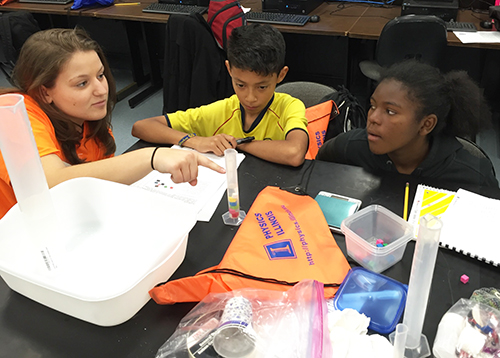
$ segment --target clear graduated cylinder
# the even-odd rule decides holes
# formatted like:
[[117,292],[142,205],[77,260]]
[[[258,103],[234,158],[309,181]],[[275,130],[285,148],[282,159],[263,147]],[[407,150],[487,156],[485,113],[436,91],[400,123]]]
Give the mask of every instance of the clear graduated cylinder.
[[48,246],[50,242],[55,241],[56,215],[32,130],[24,102],[24,96],[17,94],[5,94],[0,96],[0,148],[18,204],[27,228],[30,232],[30,236],[37,250],[41,252],[44,265],[50,272],[57,267],[54,257],[54,252],[49,252]]
[[397,325],[393,336],[391,333],[390,338],[391,342],[393,342],[393,346],[394,350],[393,354],[393,358],[404,358],[405,347],[407,338],[408,328],[405,324],[399,323]]
[[427,214],[420,219],[419,230],[413,259],[403,324],[407,326],[408,330],[406,344],[405,357],[409,358],[428,357],[431,353],[429,345],[426,336],[422,334],[422,330],[435,266],[439,243],[439,239],[442,227],[442,222],[436,217],[430,214]]
[[228,210],[222,217],[225,224],[236,226],[240,225],[246,215],[245,211],[240,210],[240,206],[238,182],[237,169],[237,151],[234,149],[226,149],[224,153],[226,166],[227,188]]

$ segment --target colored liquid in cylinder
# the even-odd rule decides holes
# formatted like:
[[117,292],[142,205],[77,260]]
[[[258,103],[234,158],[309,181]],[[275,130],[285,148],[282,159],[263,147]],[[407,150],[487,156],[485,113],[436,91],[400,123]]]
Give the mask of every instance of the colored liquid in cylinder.
[[239,207],[239,202],[238,189],[236,188],[228,188],[228,208],[231,217],[236,219],[239,215],[240,208]]

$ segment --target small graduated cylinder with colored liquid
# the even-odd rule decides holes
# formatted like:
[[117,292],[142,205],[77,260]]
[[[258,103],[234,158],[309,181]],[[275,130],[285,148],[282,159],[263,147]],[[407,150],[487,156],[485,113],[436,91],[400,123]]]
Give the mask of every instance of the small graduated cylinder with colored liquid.
[[228,186],[227,190],[228,198],[228,210],[231,218],[237,218],[239,215],[239,203],[238,192],[238,188],[229,188]]
[[222,217],[225,224],[228,225],[239,226],[245,217],[246,213],[240,209],[239,194],[238,186],[237,167],[237,151],[234,149],[226,149],[224,153],[226,166],[227,186],[228,207],[228,211]]

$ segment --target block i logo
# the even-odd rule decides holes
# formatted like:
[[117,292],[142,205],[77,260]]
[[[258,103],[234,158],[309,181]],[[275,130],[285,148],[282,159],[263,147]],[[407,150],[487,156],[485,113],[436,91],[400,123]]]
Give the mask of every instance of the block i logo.
[[263,245],[270,260],[285,259],[293,259],[297,258],[296,253],[294,249],[292,241],[288,239],[283,240]]

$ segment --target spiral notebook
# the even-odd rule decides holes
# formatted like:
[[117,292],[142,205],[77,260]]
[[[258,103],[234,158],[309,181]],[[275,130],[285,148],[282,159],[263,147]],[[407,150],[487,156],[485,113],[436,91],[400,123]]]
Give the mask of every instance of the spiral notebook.
[[500,215],[500,200],[493,199],[462,189],[455,192],[419,184],[416,193],[408,221],[414,226],[414,234],[417,238],[420,218],[429,213],[441,219],[443,223],[440,238],[440,246],[470,256],[478,260],[486,262],[496,266],[500,266],[500,250],[496,250],[498,238],[498,227],[497,222]]
[[417,236],[421,217],[429,213],[441,219],[443,218],[449,206],[452,202],[455,196],[456,192],[450,191],[444,189],[436,188],[420,184],[418,184],[412,207],[409,215],[408,222],[413,225],[415,239]]
[[500,266],[500,251],[498,247],[499,230],[498,221],[500,217],[500,200],[490,198],[459,188],[452,202],[449,206],[443,218],[443,227],[440,238],[440,244],[444,247],[472,257],[478,260],[486,262],[496,266]]

